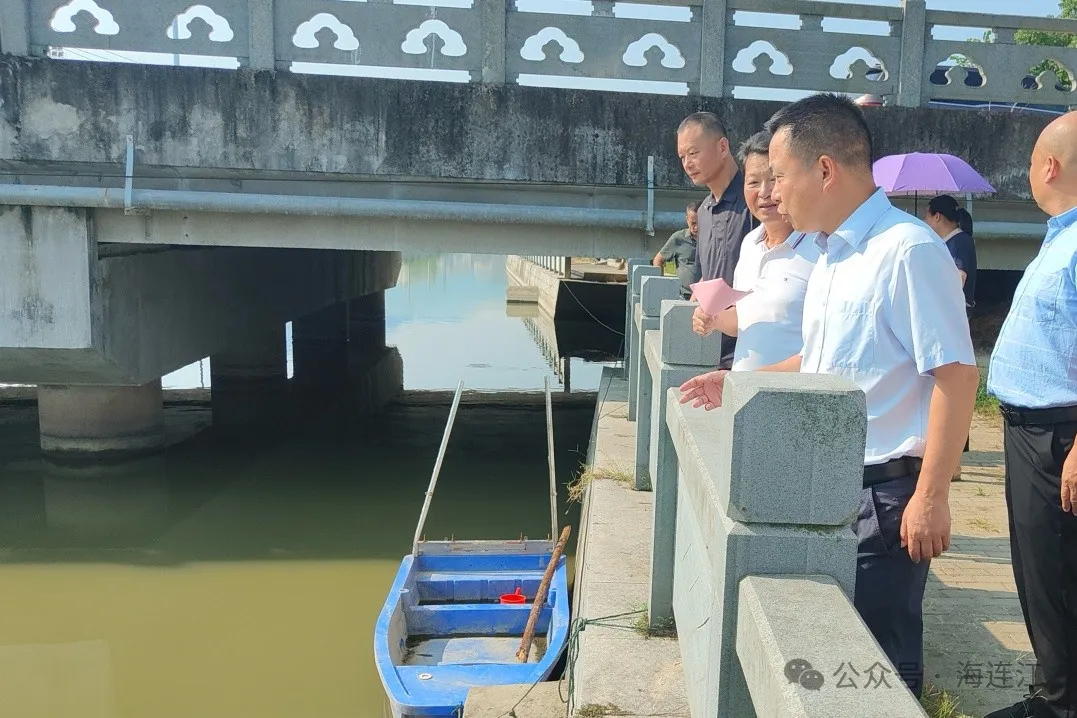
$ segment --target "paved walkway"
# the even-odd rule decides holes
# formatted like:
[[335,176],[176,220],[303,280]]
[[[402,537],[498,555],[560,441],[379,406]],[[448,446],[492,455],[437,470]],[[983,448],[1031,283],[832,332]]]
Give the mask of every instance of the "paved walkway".
[[942,688],[959,700],[958,713],[976,718],[993,709],[1013,703],[1021,697],[1030,674],[1031,650],[1018,602],[1010,562],[1007,515],[1004,498],[1001,418],[976,416],[968,453],[963,456],[963,480],[952,485],[950,502],[953,522],[951,549],[933,562],[924,603],[926,680]]

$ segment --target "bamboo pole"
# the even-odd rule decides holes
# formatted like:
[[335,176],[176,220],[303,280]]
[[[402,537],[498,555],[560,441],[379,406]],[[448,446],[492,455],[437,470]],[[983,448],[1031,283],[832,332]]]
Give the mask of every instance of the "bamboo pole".
[[521,663],[526,663],[528,659],[537,621],[545,602],[547,592],[560,558],[571,532],[571,526],[565,526],[553,551],[551,558],[538,589],[521,642],[521,646],[515,655]]
[[452,429],[461,398],[464,383],[462,379],[457,387],[447,423],[426,494],[424,500],[419,521],[413,538],[412,555],[417,556],[420,541],[444,458]]
[[546,421],[550,504],[551,529],[550,540],[557,535],[558,524],[557,511],[557,498],[554,437],[550,382],[547,375],[545,383]]

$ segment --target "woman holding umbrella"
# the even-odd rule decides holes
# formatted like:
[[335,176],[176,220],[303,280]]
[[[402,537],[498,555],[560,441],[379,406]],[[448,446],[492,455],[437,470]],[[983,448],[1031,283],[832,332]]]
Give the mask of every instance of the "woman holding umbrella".
[[[967,313],[975,306],[975,288],[977,267],[975,245],[972,237],[973,229],[973,221],[967,210],[960,206],[954,197],[944,194],[931,199],[924,217],[925,222],[942,238],[955,262],[962,283]],[[961,480],[961,471],[960,466],[953,476],[953,480]],[[970,448],[968,438],[962,453],[968,452]]]
[[977,266],[975,244],[973,238],[973,224],[971,216],[966,209],[960,206],[954,197],[944,194],[931,199],[924,217],[925,222],[943,239],[955,262],[961,278],[967,309],[975,307],[975,290]]

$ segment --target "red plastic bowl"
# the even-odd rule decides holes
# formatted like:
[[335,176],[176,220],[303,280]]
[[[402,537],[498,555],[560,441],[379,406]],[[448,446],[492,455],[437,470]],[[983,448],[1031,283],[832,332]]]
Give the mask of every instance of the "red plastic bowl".
[[522,604],[526,603],[527,599],[522,593],[522,588],[517,588],[513,594],[502,594],[499,601],[503,604]]

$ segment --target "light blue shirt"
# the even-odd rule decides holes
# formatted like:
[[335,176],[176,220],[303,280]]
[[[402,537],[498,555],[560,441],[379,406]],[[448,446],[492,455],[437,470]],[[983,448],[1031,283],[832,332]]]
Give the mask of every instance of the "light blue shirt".
[[933,230],[920,220],[894,207],[881,188],[860,206],[833,234],[817,236],[822,255],[809,280],[804,308],[802,372],[843,375],[865,392],[868,418],[864,465],[877,464],[904,456],[923,457],[926,442],[928,413],[936,368],[953,363],[976,365],[959,274],[946,246]]
[[1077,405],[1077,207],[1049,220],[1047,234],[1038,254],[1026,270],[1017,288],[991,357],[987,390],[1005,404],[1016,407],[1034,409]]

